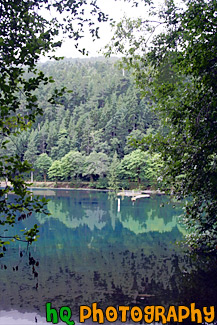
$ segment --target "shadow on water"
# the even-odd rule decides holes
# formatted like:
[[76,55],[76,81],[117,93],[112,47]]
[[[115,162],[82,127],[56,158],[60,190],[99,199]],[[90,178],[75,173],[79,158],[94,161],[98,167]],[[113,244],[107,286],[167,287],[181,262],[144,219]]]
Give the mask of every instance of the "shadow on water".
[[[79,307],[97,302],[99,308],[105,309],[109,306],[116,307],[120,305],[131,306],[160,305],[167,308],[171,305],[182,305],[187,306],[191,303],[196,303],[197,308],[216,306],[217,294],[216,260],[213,256],[210,260],[200,257],[193,259],[186,255],[174,242],[181,240],[185,231],[182,226],[177,223],[177,218],[181,211],[181,206],[174,209],[170,204],[161,209],[161,204],[166,202],[168,198],[157,196],[136,201],[134,206],[129,198],[122,199],[120,212],[117,212],[117,201],[115,197],[102,192],[74,191],[57,191],[51,194],[48,206],[51,216],[34,215],[31,219],[19,223],[17,227],[21,229],[36,223],[40,224],[40,239],[31,246],[31,253],[39,262],[39,275],[36,280],[32,273],[32,267],[28,263],[28,254],[24,245],[17,243],[10,245],[6,257],[1,261],[1,265],[6,264],[8,269],[0,268],[1,278],[0,288],[1,292],[0,303],[1,310],[7,311],[15,310],[45,315],[45,303],[50,302],[57,308],[64,306],[70,306],[73,314],[73,319],[77,320],[79,315]],[[18,271],[14,270],[14,265],[19,265]],[[24,255],[21,259],[20,252]],[[190,323],[189,318],[186,324]]]

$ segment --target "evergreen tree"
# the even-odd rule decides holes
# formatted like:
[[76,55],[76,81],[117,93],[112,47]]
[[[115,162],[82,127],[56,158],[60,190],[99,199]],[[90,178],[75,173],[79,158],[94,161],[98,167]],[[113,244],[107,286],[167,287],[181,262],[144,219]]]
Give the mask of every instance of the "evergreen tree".
[[55,120],[52,120],[49,124],[49,128],[47,142],[47,151],[53,160],[56,157],[52,155],[52,149],[55,147],[57,147],[58,135],[57,128]]
[[[24,155],[24,158],[34,166],[35,163],[37,158],[38,152],[38,150],[36,144],[36,131],[32,131],[29,137],[29,141],[28,144],[27,149]],[[31,172],[31,182],[33,182],[33,169]]]
[[47,149],[47,142],[49,131],[49,125],[47,120],[45,120],[45,123],[41,123],[39,130],[39,132],[37,134],[37,141],[38,149],[40,153],[46,153]]
[[118,189],[120,185],[119,176],[120,170],[119,172],[120,164],[120,163],[117,156],[117,153],[115,152],[108,170],[108,184],[110,188],[116,190]]
[[[53,53],[49,56],[55,58],[54,52],[56,48],[61,47],[62,42],[57,36],[68,33],[69,37],[75,40],[78,48],[78,41],[83,35],[85,26],[88,26],[93,38],[97,38],[98,34],[98,21],[107,21],[107,16],[102,12],[95,1],[88,3],[81,1],[51,1],[35,0],[31,1],[0,1],[1,16],[0,23],[0,104],[1,112],[0,135],[0,177],[4,179],[6,178],[10,180],[11,186],[7,186],[1,190],[1,195],[6,199],[0,200],[1,230],[1,234],[10,226],[14,225],[17,213],[24,214],[24,212],[29,213],[33,211],[44,212],[44,204],[46,200],[40,202],[36,199],[31,200],[23,176],[30,171],[31,166],[23,158],[27,145],[19,155],[2,154],[2,151],[7,150],[8,138],[14,136],[19,138],[20,132],[28,130],[38,118],[38,123],[40,123],[39,115],[42,115],[44,106],[39,104],[37,94],[39,90],[43,91],[45,86],[54,81],[51,77],[47,76],[37,68],[37,63],[42,55]],[[37,225],[24,233],[26,241],[30,244],[35,240],[38,232]],[[54,103],[57,98],[62,92],[56,89],[52,95],[46,98],[50,103]],[[13,205],[7,196],[8,192],[15,193]],[[4,236],[0,235],[0,248],[6,243]],[[8,236],[9,240],[20,240],[18,235]],[[51,11],[55,18],[58,14],[59,19],[54,18],[50,19],[50,13]],[[46,152],[44,144],[41,152]],[[84,48],[82,53],[86,54]],[[4,255],[3,251],[0,256]]]
[[124,148],[124,153],[127,154],[131,153],[134,149],[135,151],[135,144],[137,143],[141,143],[145,136],[146,135],[139,130],[137,129],[135,130],[133,130],[126,138],[126,144]]
[[66,129],[60,128],[58,135],[58,139],[57,143],[56,152],[57,155],[56,156],[57,159],[61,159],[63,157],[69,152],[70,148],[70,141],[68,137],[68,133]]

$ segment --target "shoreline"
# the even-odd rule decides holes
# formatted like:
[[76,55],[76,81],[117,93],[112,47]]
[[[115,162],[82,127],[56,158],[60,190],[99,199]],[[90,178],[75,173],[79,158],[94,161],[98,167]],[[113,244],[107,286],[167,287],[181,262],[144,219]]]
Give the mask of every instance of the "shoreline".
[[90,191],[98,191],[113,192],[113,190],[105,189],[101,189],[85,188],[71,188],[73,187],[68,188],[64,188],[50,187],[28,187],[28,189],[32,190],[30,189],[37,190],[37,189],[44,190],[64,190],[68,191],[69,190]]
[[[69,187],[69,185],[66,181],[58,184],[62,187],[55,186],[56,182],[32,182],[33,186],[26,187],[30,190],[67,190],[92,191],[96,191],[111,192],[116,193],[117,196],[131,196],[143,194],[154,195],[163,195],[167,194],[163,191],[150,189],[140,189],[142,190],[136,189],[132,189],[122,190],[120,189],[116,191],[112,189],[105,189],[107,188],[101,189],[97,188],[81,187],[75,188],[77,187]],[[5,187],[6,187],[6,182],[0,182],[0,187],[4,188]],[[26,182],[27,186],[28,185],[32,184],[30,182]],[[11,186],[10,182],[8,182],[7,185]]]

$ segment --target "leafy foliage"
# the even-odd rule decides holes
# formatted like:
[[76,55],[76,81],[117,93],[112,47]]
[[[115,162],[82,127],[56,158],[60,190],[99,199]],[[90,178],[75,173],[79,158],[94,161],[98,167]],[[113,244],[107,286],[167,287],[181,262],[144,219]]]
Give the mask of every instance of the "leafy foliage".
[[[117,59],[106,60],[102,58],[97,59],[67,60],[47,63],[40,65],[40,69],[47,75],[51,74],[60,88],[69,88],[73,91],[64,94],[54,106],[46,102],[55,88],[54,84],[48,85],[35,92],[43,109],[43,116],[37,116],[36,120],[32,127],[32,131],[22,132],[10,141],[10,154],[18,153],[21,159],[29,159],[35,169],[34,174],[34,180],[43,180],[43,172],[36,162],[39,156],[46,153],[53,161],[52,166],[45,173],[49,180],[76,182],[91,180],[98,183],[94,186],[106,188],[108,180],[112,187],[130,187],[130,178],[120,176],[118,168],[111,170],[111,162],[116,152],[118,165],[122,158],[136,149],[131,146],[132,138],[140,140],[148,133],[154,133],[158,128],[158,120],[146,98],[141,100],[139,90],[135,87],[130,73],[121,71],[116,66]],[[103,175],[86,173],[88,163],[92,165],[98,156],[90,162],[87,158],[93,152],[106,154],[108,158],[108,167]],[[142,179],[141,187],[150,182]],[[111,182],[111,172],[113,173]],[[27,180],[30,175],[26,175]]]
[[[18,153],[9,153],[12,141],[22,136],[22,131],[27,131],[36,120],[36,116],[43,114],[43,107],[38,104],[37,92],[39,88],[54,82],[53,78],[38,70],[36,65],[41,55],[49,54],[51,58],[56,48],[61,46],[62,41],[57,40],[57,36],[67,34],[76,41],[75,46],[78,47],[78,41],[84,34],[85,24],[94,38],[98,38],[98,26],[93,24],[106,20],[106,16],[93,1],[88,7],[84,1],[44,1],[40,0],[28,1],[0,1],[0,10],[1,14],[0,25],[0,104],[0,142],[1,146],[0,157],[0,179],[8,181],[6,187],[1,190],[0,209],[1,221],[0,246],[5,247],[6,242],[2,233],[16,222],[16,214],[27,215],[34,210],[43,211],[45,203],[32,198],[23,179],[23,175],[31,170],[31,165]],[[59,95],[63,93],[63,89],[54,89],[53,93],[46,99],[49,103],[54,104]],[[29,144],[26,158],[32,154],[31,162],[35,162],[34,157],[37,153],[37,148],[34,148],[34,139]],[[26,240],[30,244],[37,231],[37,227],[26,232]],[[14,201],[10,201],[8,192],[16,194]],[[48,19],[50,11],[56,14],[52,18]],[[12,239],[20,240],[18,236],[12,236]],[[80,49],[81,53],[85,53],[85,49]],[[6,236],[11,239],[10,235]]]
[[109,157],[104,153],[98,152],[100,153],[94,152],[93,152],[88,156],[86,157],[85,166],[85,168],[83,174],[84,176],[87,175],[91,177],[93,180],[93,176],[103,176],[107,173],[109,164]]
[[120,173],[119,169],[120,165],[120,161],[118,159],[116,151],[112,159],[111,163],[109,167],[108,174],[108,184],[111,189],[118,190],[118,189],[120,186],[120,181],[119,179]]
[[124,157],[121,163],[120,170],[120,174],[122,174],[124,178],[128,177],[134,181],[138,180],[138,186],[140,186],[141,180],[142,179],[144,179],[145,175],[145,162],[147,158],[146,154],[142,151],[138,149],[132,152]]
[[148,151],[145,152],[139,149],[133,151],[129,154],[124,157],[119,167],[119,174],[121,178],[128,178],[134,181],[138,181],[138,187],[142,186],[141,185],[141,181],[145,186],[150,186],[154,187],[160,185],[160,181],[159,183],[158,180],[161,174],[161,170],[163,165],[159,154],[150,155]]
[[[156,19],[140,19],[135,21],[127,20],[117,25],[117,29],[113,44],[108,49],[108,54],[112,47],[126,54],[123,60],[123,66],[133,69],[136,80],[144,95],[148,95],[154,102],[164,121],[164,132],[152,139],[152,148],[161,153],[165,164],[164,176],[169,185],[173,187],[174,191],[179,199],[192,197],[186,204],[184,220],[190,232],[187,238],[187,243],[196,250],[204,252],[215,253],[217,242],[216,232],[217,222],[217,171],[216,167],[217,127],[216,121],[217,115],[217,94],[216,90],[217,62],[216,56],[217,24],[217,5],[215,1],[193,0],[177,4],[173,1],[167,1],[160,11],[155,10]],[[126,37],[130,48],[123,47]],[[163,25],[163,30],[159,29]],[[138,43],[138,34],[140,38]]]
[[46,176],[48,171],[52,164],[52,159],[45,153],[44,153],[39,156],[38,157],[36,163],[36,168],[42,172],[44,177],[44,181],[46,182]]
[[48,175],[49,179],[57,181],[61,179],[62,179],[62,173],[61,162],[59,160],[55,160],[49,168],[48,173]]
[[64,156],[61,160],[62,177],[66,180],[69,180],[73,178],[73,177],[77,177],[82,174],[84,166],[84,158],[80,152],[76,151],[70,151],[69,153]]

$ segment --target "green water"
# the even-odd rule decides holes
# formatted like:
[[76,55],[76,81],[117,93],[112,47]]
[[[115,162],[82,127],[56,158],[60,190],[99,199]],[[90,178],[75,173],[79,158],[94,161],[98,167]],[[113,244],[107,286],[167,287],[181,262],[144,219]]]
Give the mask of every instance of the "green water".
[[[164,196],[154,196],[150,198],[142,198],[133,203],[130,198],[121,199],[120,212],[118,212],[118,203],[116,197],[104,192],[88,191],[43,190],[35,192],[50,199],[48,206],[51,216],[35,215],[19,224],[20,229],[30,226],[36,222],[40,227],[40,239],[31,246],[30,254],[40,263],[37,268],[38,277],[34,277],[25,244],[16,243],[11,245],[1,265],[7,265],[7,270],[0,268],[1,278],[0,288],[1,292],[0,305],[1,310],[17,310],[21,312],[34,312],[45,315],[45,304],[50,301],[54,307],[68,306],[72,309],[74,318],[78,316],[80,305],[89,305],[96,301],[102,309],[108,306],[127,305],[139,305],[150,304],[167,306],[174,303],[186,303],[192,299],[199,299],[199,303],[203,304],[204,292],[199,296],[197,291],[192,292],[189,280],[192,263],[174,242],[181,240],[185,231],[177,222],[177,218],[182,211],[180,205],[176,204],[176,209],[172,204],[159,207],[169,199]],[[199,280],[201,287],[213,286],[210,274],[208,279]],[[14,271],[14,266],[18,266],[18,271]],[[19,257],[21,251],[24,257]]]

